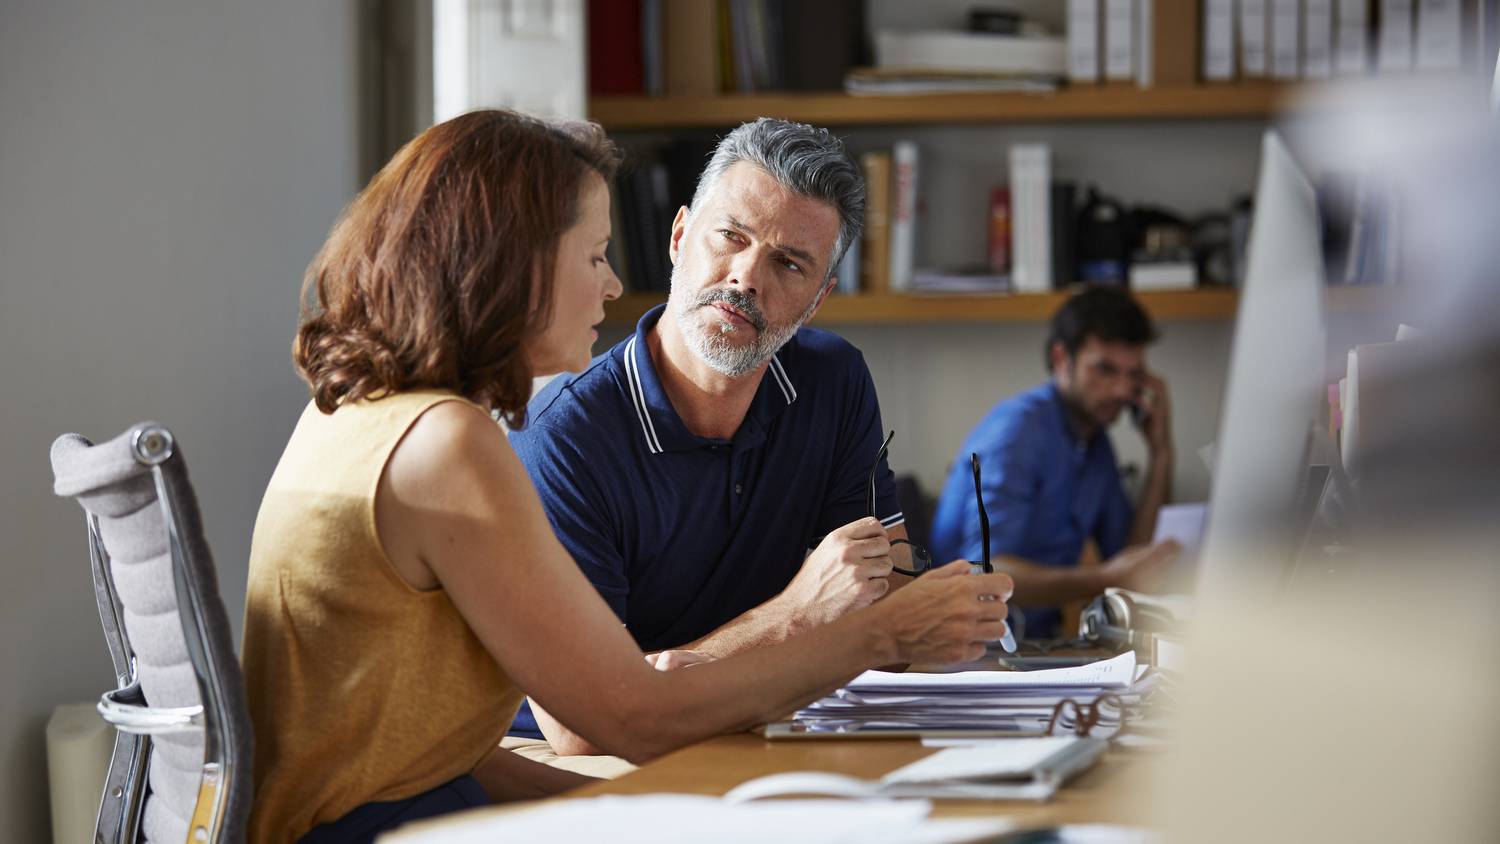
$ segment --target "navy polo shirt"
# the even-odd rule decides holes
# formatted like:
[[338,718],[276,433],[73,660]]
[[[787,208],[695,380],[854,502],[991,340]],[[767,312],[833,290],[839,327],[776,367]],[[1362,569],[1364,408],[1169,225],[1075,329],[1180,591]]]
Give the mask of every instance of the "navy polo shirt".
[[[876,389],[860,351],[830,332],[804,327],[771,359],[743,422],[731,439],[701,438],[687,430],[660,384],[645,339],[665,311],[660,305],[642,317],[633,335],[595,359],[584,373],[556,377],[530,402],[528,424],[509,438],[530,475],[560,541],[645,652],[677,647],[699,638],[777,595],[794,578],[807,552],[828,532],[867,515],[867,479],[883,438]],[[877,511],[888,528],[903,523],[890,470],[883,460],[877,475]],[[529,710],[523,709],[511,734],[532,736]]]
[[[936,559],[980,559],[982,545],[969,454],[978,453],[981,465],[982,491],[991,529],[991,553],[1016,556],[1045,566],[1074,566],[1080,558],[1086,540],[1093,537],[1105,559],[1124,549],[1134,512],[1123,488],[1110,438],[1102,432],[1085,441],[1077,438],[1069,424],[1061,396],[1050,382],[998,403],[968,435],[954,460],[933,520],[931,551]],[[1026,610],[1025,617],[1027,638],[1051,638],[1070,631],[1059,631],[1060,613],[1056,608]]]

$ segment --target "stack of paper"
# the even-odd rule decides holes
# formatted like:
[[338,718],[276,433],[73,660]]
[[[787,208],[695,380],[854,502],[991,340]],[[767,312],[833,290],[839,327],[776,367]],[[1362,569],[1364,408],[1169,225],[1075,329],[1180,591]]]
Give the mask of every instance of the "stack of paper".
[[[912,673],[866,672],[838,691],[797,712],[792,720],[767,729],[768,737],[839,733],[985,731],[1036,735],[1044,730],[1058,703],[1067,698],[1088,705],[1107,692],[1116,695],[1128,708],[1138,703],[1155,685],[1156,676],[1137,666],[1133,651],[1080,667],[1023,672],[969,671],[950,673]],[[1114,707],[1104,706],[1101,724],[1105,730],[1118,724],[1120,713]],[[1058,725],[1071,730],[1074,720],[1070,710]]]

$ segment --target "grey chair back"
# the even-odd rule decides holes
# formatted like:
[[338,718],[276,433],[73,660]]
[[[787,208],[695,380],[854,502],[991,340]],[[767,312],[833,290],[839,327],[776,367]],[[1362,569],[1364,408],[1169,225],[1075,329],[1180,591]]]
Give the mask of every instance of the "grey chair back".
[[57,495],[76,498],[85,511],[96,599],[119,687],[100,698],[100,714],[119,731],[100,806],[95,842],[243,842],[251,803],[252,738],[243,680],[195,497],[178,445],[169,430],[157,423],[143,423],[98,446],[75,433],[59,437],[50,448]]

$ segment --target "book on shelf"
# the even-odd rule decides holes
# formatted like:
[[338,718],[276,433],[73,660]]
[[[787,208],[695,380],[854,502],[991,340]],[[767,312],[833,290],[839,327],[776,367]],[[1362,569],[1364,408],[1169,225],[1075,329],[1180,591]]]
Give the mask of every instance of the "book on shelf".
[[793,91],[818,91],[837,90],[843,87],[845,71],[868,62],[865,52],[865,3],[861,0],[818,0],[814,2],[801,1],[784,3],[785,89]]
[[1333,58],[1334,0],[1304,0],[1302,8],[1303,17],[1302,34],[1303,38],[1302,51],[1301,76],[1306,79],[1327,79],[1333,75]]
[[1365,75],[1369,68],[1369,0],[1337,0],[1334,71],[1340,75]]
[[587,4],[588,46],[588,81],[590,95],[622,95],[641,94],[644,90],[641,36],[642,9],[640,0],[617,0],[608,3],[595,2]]
[[663,7],[664,0],[641,0],[641,22],[640,31],[644,94],[651,96],[661,96],[666,93],[664,68]]
[[1241,75],[1246,78],[1265,78],[1269,73],[1268,47],[1269,39],[1268,30],[1267,5],[1271,0],[1239,0],[1238,17],[1239,64]]
[[1071,84],[1094,84],[1099,82],[1101,77],[1101,30],[1099,12],[1099,0],[1068,0],[1067,22],[1068,79]]
[[789,91],[839,90],[846,69],[865,63],[863,0],[826,0],[798,4],[783,0],[611,0],[589,3],[591,93],[696,96],[785,90]]
[[1236,75],[1235,24],[1235,0],[1204,0],[1203,13],[1201,60],[1201,78],[1207,81],[1226,81],[1234,79]]
[[635,291],[665,291],[669,289],[671,269],[667,254],[671,220],[677,210],[670,204],[666,166],[658,161],[647,161],[630,168],[621,179],[622,203],[626,205],[625,218],[629,243],[627,252],[631,257],[629,287]]
[[915,142],[903,140],[893,144],[891,158],[891,197],[889,289],[894,292],[904,291],[910,287],[915,264],[919,166],[919,151]]
[[1140,88],[1193,85],[1197,76],[1197,57],[1192,47],[1196,42],[1198,27],[1198,0],[1137,0],[1138,21],[1137,25],[1136,80]]
[[923,30],[907,31],[883,29],[877,32],[875,38],[875,65],[884,69],[948,71],[1039,76],[1061,78],[1067,74],[1066,44],[1063,38],[1052,36],[1003,35],[942,30]]
[[668,252],[673,220],[678,210],[690,202],[699,172],[712,144],[702,139],[679,139],[668,144],[649,157],[629,160],[616,177],[612,207],[613,238],[611,264],[631,292],[666,292],[670,287],[671,266]]
[[1135,57],[1136,53],[1135,32],[1136,21],[1133,0],[1104,0],[1104,78],[1108,81],[1128,81],[1135,78],[1136,66]]
[[849,245],[835,270],[836,286],[833,293],[849,295],[859,293],[860,289],[861,257],[861,240],[856,240]]
[[1300,0],[1269,0],[1270,36],[1269,48],[1270,74],[1272,78],[1282,80],[1298,79],[1301,69],[1301,19]]
[[991,190],[990,199],[990,213],[988,229],[988,269],[993,273],[1009,276],[1012,268],[1012,228],[1011,195],[1008,187],[996,187]]
[[867,192],[863,238],[861,246],[860,288],[863,293],[881,294],[889,291],[891,189],[891,156],[889,152],[872,151],[860,154],[859,161],[866,184]]
[[1381,73],[1405,72],[1412,69],[1414,55],[1414,19],[1413,0],[1380,0],[1379,11],[1379,32],[1377,52],[1377,65]]
[[1010,186],[1013,209],[1013,287],[1018,292],[1046,292],[1052,288],[1052,245],[1050,199],[1050,150],[1045,144],[1013,144],[1009,151]]
[[664,48],[664,83],[667,94],[683,96],[712,96],[721,92],[720,65],[717,52],[718,4],[701,0],[664,0],[663,34]]

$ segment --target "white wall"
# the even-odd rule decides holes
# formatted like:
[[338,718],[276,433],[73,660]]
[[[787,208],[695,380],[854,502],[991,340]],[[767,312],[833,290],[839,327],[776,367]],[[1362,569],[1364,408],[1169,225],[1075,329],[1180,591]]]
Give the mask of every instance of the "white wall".
[[49,827],[42,728],[58,702],[93,699],[112,682],[92,597],[80,510],[50,493],[49,443],[66,430],[103,440],[142,419],[157,418],[177,431],[195,479],[227,606],[239,626],[250,533],[259,498],[305,395],[288,360],[301,273],[356,185],[356,2],[191,0],[5,0],[0,12],[0,495],[0,642],[0,840],[45,841]]

